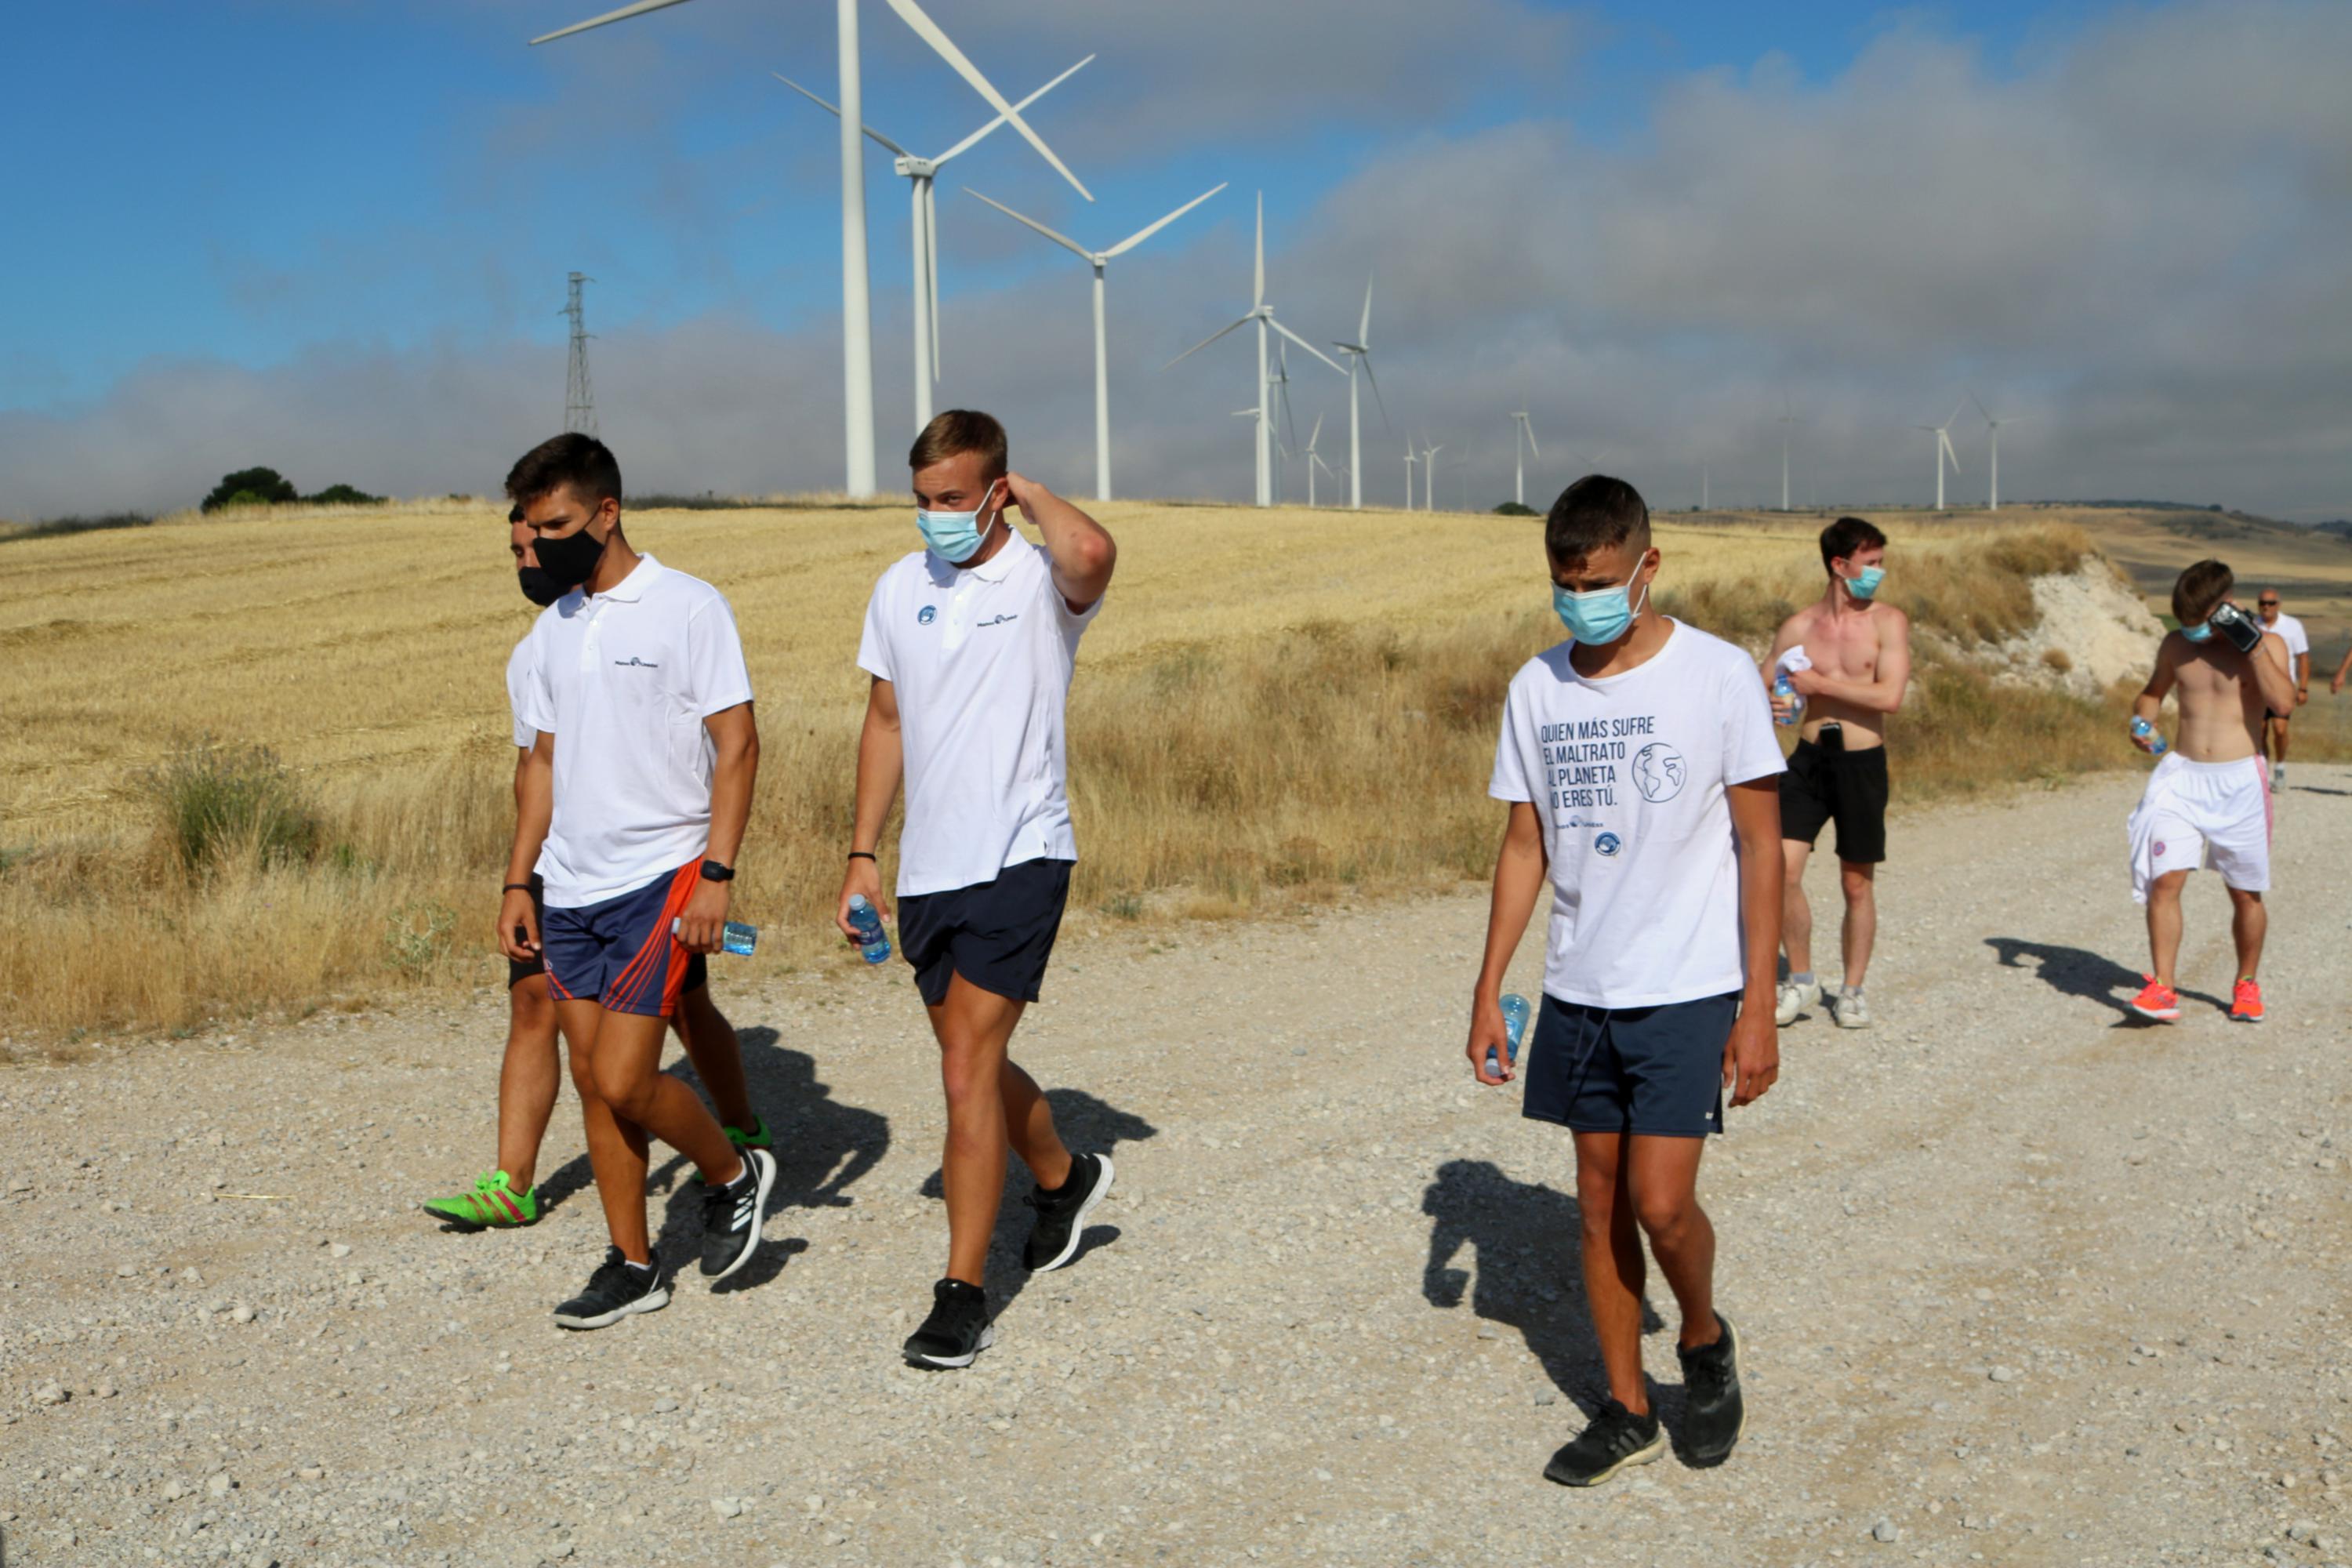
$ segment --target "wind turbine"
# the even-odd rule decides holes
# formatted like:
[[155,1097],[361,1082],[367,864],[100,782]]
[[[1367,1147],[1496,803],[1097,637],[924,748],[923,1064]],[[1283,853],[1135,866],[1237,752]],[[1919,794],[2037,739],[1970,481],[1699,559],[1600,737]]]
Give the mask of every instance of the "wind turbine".
[[1272,306],[1265,301],[1263,200],[1262,191],[1257,196],[1253,308],[1248,312],[1171,361],[1162,369],[1169,368],[1237,329],[1255,321],[1257,328],[1257,384],[1260,399],[1256,455],[1255,504],[1263,508],[1272,504],[1271,479],[1272,411],[1265,394],[1270,377],[1268,329],[1297,344],[1337,372],[1344,373],[1339,365],[1275,319]]
[[1436,473],[1435,456],[1443,448],[1443,445],[1425,445],[1423,450],[1423,460],[1425,510],[1434,511],[1434,481]]
[[1334,342],[1349,358],[1350,419],[1350,508],[1361,509],[1362,471],[1359,397],[1355,373],[1360,363],[1366,381],[1371,385],[1385,429],[1391,428],[1369,360],[1369,323],[1372,295],[1372,279],[1369,275],[1358,336],[1353,342]]
[[1089,251],[1066,237],[966,186],[967,193],[1075,253],[1090,265],[1093,274],[1093,303],[1095,342],[1095,417],[1098,500],[1111,500],[1105,268],[1108,260],[1128,251],[1227,187],[1223,182],[1129,237],[1102,251]]
[[1406,472],[1406,479],[1404,510],[1411,511],[1413,508],[1413,471],[1417,459],[1410,437],[1408,438],[1403,459]]
[[1515,501],[1524,507],[1524,453],[1520,438],[1524,437],[1526,449],[1530,449],[1539,458],[1539,449],[1533,436],[1529,415],[1523,410],[1510,415],[1515,423]]
[[1990,455],[1989,490],[1989,511],[1998,511],[1998,431],[2005,424],[2014,424],[2026,422],[2016,417],[2005,420],[1994,418],[1980,402],[1971,391],[1969,396],[1989,426]]
[[[876,493],[876,472],[871,320],[865,199],[862,103],[857,0],[835,0],[841,125],[844,384],[845,486],[855,498]],[[886,0],[892,9],[1089,202],[1092,195],[1010,104],[913,0]],[[533,46],[679,4],[686,0],[635,0],[619,8],[530,39]]]
[[1315,471],[1318,467],[1326,473],[1337,478],[1336,473],[1319,455],[1318,446],[1323,416],[1318,414],[1303,454],[1307,460],[1308,504],[1311,510],[1318,504],[1316,499]]
[[1935,510],[1945,510],[1945,465],[1948,460],[1954,474],[1959,472],[1956,456],[1948,437],[1948,429],[1962,405],[1957,402],[1951,415],[1938,426],[1919,425],[1912,427],[1932,432],[1937,437],[1937,447],[1935,463],[1936,478],[1936,495]]
[[1709,496],[1709,464],[1703,460],[1701,464],[1702,475],[1702,511],[1710,510]]
[[1780,510],[1784,512],[1790,510],[1790,427],[1798,421],[1797,416],[1788,410],[1784,396],[1784,414],[1777,422],[1782,428],[1781,476]]
[[[935,175],[940,167],[972,147],[1007,121],[1001,114],[945,152],[930,159],[918,157],[869,125],[863,128],[865,136],[895,154],[895,171],[910,181],[911,214],[916,428],[919,431],[931,418],[933,389],[940,376],[939,287]],[[1015,110],[1025,109],[1097,58],[1091,54],[1014,105]],[[839,119],[838,108],[781,73],[772,72],[774,78]]]

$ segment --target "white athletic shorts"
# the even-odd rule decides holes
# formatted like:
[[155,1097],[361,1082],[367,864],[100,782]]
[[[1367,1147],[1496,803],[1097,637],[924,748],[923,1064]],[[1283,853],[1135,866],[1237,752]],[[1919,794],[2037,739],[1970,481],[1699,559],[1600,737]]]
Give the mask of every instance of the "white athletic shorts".
[[2258,893],[2269,889],[2272,805],[2267,767],[2260,755],[2226,763],[2195,762],[2175,752],[2160,760],[2151,773],[2140,803],[2127,821],[2134,901],[2146,904],[2150,883],[2167,872],[2208,868],[2220,871],[2228,888]]

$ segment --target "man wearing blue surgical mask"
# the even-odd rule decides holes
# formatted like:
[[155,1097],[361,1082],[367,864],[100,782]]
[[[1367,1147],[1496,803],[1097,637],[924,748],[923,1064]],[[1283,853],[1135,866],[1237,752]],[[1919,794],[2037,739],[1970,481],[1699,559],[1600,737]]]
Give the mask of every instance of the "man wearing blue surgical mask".
[[1885,724],[1904,700],[1910,668],[1907,619],[1903,611],[1878,599],[1887,543],[1885,534],[1866,520],[1845,516],[1823,530],[1818,542],[1828,581],[1822,597],[1782,624],[1764,665],[1778,722],[1802,725],[1780,786],[1786,885],[1782,930],[1790,973],[1779,989],[1776,1018],[1784,1026],[1825,997],[1813,972],[1811,913],[1801,879],[1821,829],[1833,821],[1844,907],[1842,984],[1825,996],[1830,1017],[1842,1027],[1867,1027],[1872,1018],[1863,994],[1876,931],[1875,869],[1885,858],[1885,813],[1889,796]]
[[[870,600],[857,659],[872,681],[857,760],[856,811],[837,919],[845,936],[861,945],[849,914],[856,897],[887,915],[877,859],[886,819],[903,776],[907,807],[897,849],[899,947],[911,966],[938,1044],[948,1111],[942,1176],[950,1228],[949,1261],[928,1318],[903,1346],[909,1363],[926,1368],[967,1367],[992,1340],[982,1279],[1011,1149],[1032,1172],[1036,1215],[1023,1261],[1034,1272],[1074,1262],[1087,1215],[1108,1191],[1114,1172],[1107,1155],[1067,1149],[1038,1083],[1009,1057],[1009,1040],[1027,1005],[1038,999],[1076,856],[1066,785],[1065,710],[1079,638],[1099,611],[1117,558],[1112,538],[1086,513],[1010,468],[1003,426],[985,413],[950,409],[929,423],[908,453],[922,545],[885,571]],[[1016,505],[1040,532],[1042,545],[1015,531],[1007,514]]]

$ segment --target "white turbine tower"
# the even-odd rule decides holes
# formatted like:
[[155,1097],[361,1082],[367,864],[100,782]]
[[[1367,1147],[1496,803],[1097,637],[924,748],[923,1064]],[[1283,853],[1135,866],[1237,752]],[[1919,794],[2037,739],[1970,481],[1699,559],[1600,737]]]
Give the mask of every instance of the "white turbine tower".
[[1515,423],[1515,500],[1518,505],[1525,506],[1524,489],[1524,474],[1525,456],[1530,450],[1539,458],[1539,450],[1533,437],[1530,417],[1528,412],[1520,411],[1510,415]]
[[1404,454],[1406,479],[1404,510],[1411,511],[1413,508],[1413,473],[1417,459],[1412,442],[1409,437]]
[[1787,513],[1790,509],[1790,427],[1798,422],[1796,416],[1787,411],[1784,398],[1784,414],[1777,422],[1782,428],[1781,451],[1780,510]]
[[[871,320],[865,199],[862,103],[857,0],[835,0],[841,128],[844,385],[845,487],[854,497],[868,497],[876,492]],[[1089,201],[1092,195],[1019,114],[913,0],[886,0],[889,6]],[[536,45],[679,4],[686,0],[635,0],[614,10],[530,39]]]
[[1296,428],[1287,391],[1286,343],[1277,343],[1276,367],[1267,387],[1267,407],[1276,410],[1276,420],[1274,490],[1277,505],[1285,499],[1287,464],[1293,453],[1283,439],[1283,431],[1287,430],[1289,442],[1296,442]]
[[1423,472],[1424,489],[1424,510],[1434,511],[1434,482],[1436,475],[1435,455],[1443,449],[1443,444],[1435,445],[1424,445],[1423,451]]
[[1097,457],[1097,500],[1111,500],[1105,270],[1108,261],[1131,249],[1225,188],[1223,183],[1104,251],[1089,251],[1066,237],[966,186],[968,193],[1080,257],[1092,268],[1095,356],[1095,417]]
[[1255,382],[1260,395],[1256,453],[1255,505],[1271,506],[1272,411],[1265,393],[1271,374],[1268,330],[1294,342],[1335,371],[1345,374],[1339,364],[1275,319],[1272,306],[1265,301],[1263,200],[1262,191],[1257,197],[1253,307],[1247,313],[1170,361],[1162,369],[1169,368],[1243,326],[1257,323],[1257,374]]
[[1912,427],[1933,433],[1937,439],[1935,461],[1936,492],[1935,510],[1940,511],[1946,509],[1945,489],[1945,466],[1948,460],[1954,475],[1960,471],[1948,430],[1962,406],[1957,402],[1951,415],[1941,424],[1933,426],[1920,425]]
[[2025,422],[2019,418],[2000,419],[1991,416],[1972,392],[1969,395],[1988,426],[1990,445],[1989,493],[1989,511],[1998,511],[1998,430],[2004,426]]
[[1365,381],[1371,385],[1385,429],[1391,428],[1370,363],[1369,323],[1372,295],[1372,280],[1369,276],[1359,332],[1353,342],[1334,342],[1349,358],[1350,422],[1350,508],[1360,510],[1362,503],[1362,469],[1359,393],[1356,382],[1356,370],[1360,363]]
[[[938,246],[935,177],[939,168],[981,142],[1007,121],[1000,114],[941,154],[927,159],[916,155],[869,125],[863,127],[865,136],[895,154],[895,171],[910,181],[911,213],[914,350],[915,426],[919,431],[929,422],[933,408],[933,390],[940,375]],[[1015,110],[1025,109],[1097,58],[1091,54],[1014,105]],[[839,119],[840,110],[824,99],[782,74],[772,72],[774,78]]]
[[1336,479],[1337,474],[1320,456],[1318,449],[1323,416],[1318,414],[1303,454],[1307,460],[1308,502],[1310,509],[1318,504],[1316,498],[1315,472],[1318,468]]

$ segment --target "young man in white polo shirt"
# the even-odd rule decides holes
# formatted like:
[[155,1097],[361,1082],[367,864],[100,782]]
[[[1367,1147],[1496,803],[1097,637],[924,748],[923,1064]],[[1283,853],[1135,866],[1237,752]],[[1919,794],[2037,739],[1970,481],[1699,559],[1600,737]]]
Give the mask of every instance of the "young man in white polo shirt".
[[[566,594],[542,613],[531,634],[524,713],[535,738],[518,785],[518,826],[498,926],[510,961],[541,954],[582,1097],[589,1151],[613,1246],[584,1289],[554,1313],[565,1328],[597,1328],[666,1305],[669,1295],[648,1237],[644,1192],[649,1138],[658,1137],[689,1158],[705,1184],[702,1272],[718,1279],[740,1268],[753,1252],[777,1166],[766,1149],[738,1150],[690,1088],[658,1071],[663,1041],[694,956],[717,951],[730,906],[729,885],[747,820],[759,753],[750,681],[730,606],[714,587],[634,552],[621,531],[621,476],[611,452],[593,437],[568,433],[528,452],[508,475],[507,489],[531,528],[536,562]],[[543,924],[529,881],[535,868],[544,886]]]
[[[875,852],[903,773],[907,800],[898,853],[898,932],[940,1047],[949,1119],[942,1169],[950,1236],[947,1275],[935,1285],[933,1311],[903,1348],[913,1365],[966,1367],[992,1340],[982,1284],[1011,1144],[1032,1172],[1037,1218],[1023,1259],[1033,1271],[1062,1268],[1076,1256],[1087,1216],[1113,1182],[1109,1158],[1066,1149],[1041,1089],[1008,1055],[1009,1040],[1027,1004],[1036,999],[1063,911],[1076,851],[1066,789],[1065,708],[1079,638],[1099,609],[1117,556],[1111,536],[1081,510],[1010,469],[1004,429],[986,414],[953,409],[933,419],[909,455],[923,549],[887,568],[869,602],[857,662],[873,679],[858,756],[856,818],[838,921],[854,942],[849,901],[860,894],[887,914]],[[1014,504],[1039,528],[1042,548],[1014,531],[1005,513]]]
[[1682,1311],[1677,1348],[1685,1384],[1685,1450],[1701,1464],[1728,1457],[1745,1420],[1733,1327],[1713,1304],[1714,1231],[1695,1190],[1706,1135],[1722,1131],[1722,1091],[1738,1107],[1764,1094],[1778,1075],[1774,981],[1784,877],[1777,782],[1783,766],[1763,686],[1742,649],[1659,614],[1650,596],[1660,565],[1643,499],[1622,480],[1591,475],[1562,492],[1545,531],[1555,608],[1572,637],[1523,666],[1509,686],[1489,794],[1511,804],[1495,879],[1485,961],[1475,987],[1467,1054],[1480,1083],[1502,1084],[1516,1072],[1486,1069],[1489,1049],[1507,1058],[1500,986],[1549,873],[1553,894],[1541,1010],[1528,1051],[1524,1115],[1572,1129],[1585,1285],[1610,1395],[1587,1428],[1552,1458],[1545,1475],[1565,1485],[1592,1486],[1664,1450],[1641,1360],[1644,1234]]

